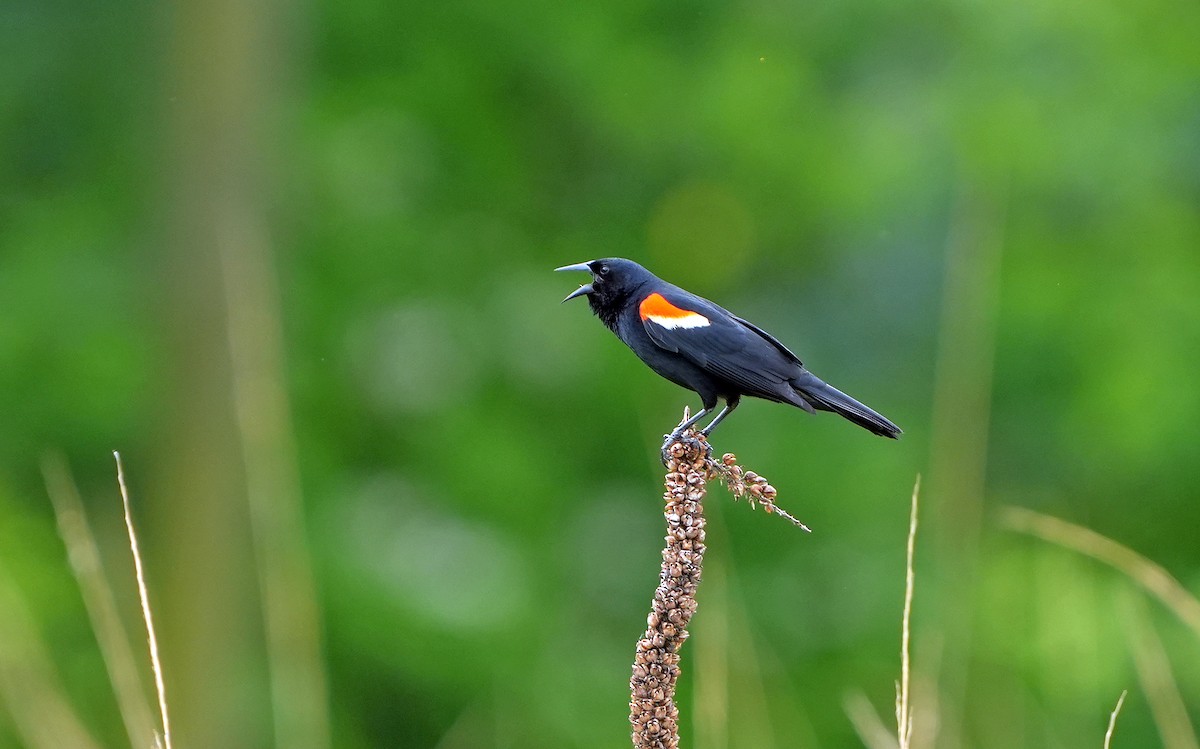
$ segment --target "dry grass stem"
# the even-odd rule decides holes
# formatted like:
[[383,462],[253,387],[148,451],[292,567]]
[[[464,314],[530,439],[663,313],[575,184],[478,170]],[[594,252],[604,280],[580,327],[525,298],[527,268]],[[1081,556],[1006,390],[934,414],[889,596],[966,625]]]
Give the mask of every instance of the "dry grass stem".
[[915,583],[914,561],[915,545],[918,523],[918,508],[920,485],[920,477],[918,474],[913,490],[911,500],[910,523],[906,548],[906,580],[902,621],[901,678],[897,688],[897,700],[896,709],[898,746],[902,749],[910,749],[913,721],[910,697],[911,666],[910,651],[912,606]]
[[854,691],[845,695],[843,702],[843,708],[859,738],[868,749],[897,749],[896,740],[889,731],[866,696],[860,691]]
[[1145,695],[1165,749],[1200,749],[1200,745],[1189,717],[1187,706],[1171,671],[1169,660],[1162,643],[1147,616],[1140,598],[1129,593],[1124,600],[1124,618],[1135,665],[1142,691]]
[[134,561],[136,577],[144,621],[146,626],[149,650],[163,728],[162,745],[165,749],[171,749],[171,735],[163,675],[144,574],[143,566],[132,518],[129,497],[121,458],[118,451],[114,451],[118,480],[123,506],[125,522]]
[[[1123,545],[1090,529],[1053,517],[1022,508],[1008,507],[1002,511],[1001,522],[1012,529],[1033,535],[1102,562],[1118,570],[1162,603],[1200,638],[1200,601],[1161,566]],[[1157,636],[1137,604],[1130,599],[1126,618],[1136,669],[1166,749],[1200,749],[1200,744],[1170,669],[1169,661]],[[1106,748],[1118,710],[1114,711],[1105,743]]]
[[41,638],[23,596],[0,566],[0,645],[0,698],[7,706],[18,740],[29,749],[100,749],[72,707],[58,679],[46,644]]
[[328,749],[330,738],[326,676],[321,651],[320,618],[310,556],[306,544],[299,475],[284,374],[283,339],[279,297],[271,263],[271,245],[262,225],[243,213],[224,227],[230,233],[221,244],[221,266],[227,310],[227,334],[233,378],[233,398],[238,426],[264,619],[275,736],[279,745],[295,749]]
[[132,748],[145,747],[156,735],[151,711],[145,700],[145,691],[112,588],[105,576],[98,548],[88,523],[81,498],[64,459],[57,455],[47,455],[42,462],[43,474],[61,535],[110,679]]
[[1116,722],[1124,701],[1127,695],[1127,690],[1123,690],[1111,714],[1105,736],[1103,745],[1104,749],[1110,749],[1111,739],[1115,729]]
[[918,518],[920,479],[918,474],[911,497],[910,522],[907,536],[905,588],[901,632],[901,677],[896,683],[896,712],[897,730],[895,740],[890,736],[865,696],[858,692],[847,695],[843,702],[844,708],[861,740],[870,749],[882,749],[886,747],[909,749],[912,745],[913,727],[911,649],[911,618],[915,584],[914,560]]
[[1008,507],[1001,511],[1001,522],[1008,527],[1073,550],[1116,568],[1158,599],[1171,610],[1200,638],[1200,601],[1161,566],[1123,545],[1090,529],[1053,517],[1022,508]]

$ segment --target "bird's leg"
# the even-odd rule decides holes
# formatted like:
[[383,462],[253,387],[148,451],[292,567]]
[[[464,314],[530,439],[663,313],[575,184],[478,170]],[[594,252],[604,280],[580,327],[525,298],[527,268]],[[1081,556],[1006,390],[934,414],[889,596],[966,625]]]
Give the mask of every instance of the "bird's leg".
[[[670,464],[671,457],[668,451],[672,444],[681,440],[683,434],[706,415],[711,412],[712,407],[704,408],[693,416],[684,419],[670,434],[666,435],[661,450],[661,458],[664,465]],[[689,442],[698,442],[695,438],[689,440]]]
[[664,447],[676,440],[688,429],[700,420],[711,411],[711,408],[704,408],[689,418],[681,422],[666,438],[664,442]]
[[706,437],[715,429],[715,427],[739,405],[740,399],[738,395],[727,400],[725,408],[717,414],[717,415],[706,427],[701,430],[701,434]]

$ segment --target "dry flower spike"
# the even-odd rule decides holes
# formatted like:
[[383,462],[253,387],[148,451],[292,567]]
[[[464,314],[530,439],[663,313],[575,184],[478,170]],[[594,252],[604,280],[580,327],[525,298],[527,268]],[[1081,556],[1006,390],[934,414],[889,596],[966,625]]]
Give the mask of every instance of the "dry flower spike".
[[695,594],[700,580],[704,553],[705,523],[702,505],[710,456],[699,440],[690,432],[664,450],[668,455],[664,513],[667,525],[660,580],[654,596],[645,634],[638,642],[630,683],[631,691],[630,712],[633,746],[639,749],[673,749],[679,745],[678,710],[673,698],[679,673],[679,649],[688,637],[686,627],[696,609]]
[[709,459],[710,475],[719,478],[728,488],[736,500],[746,496],[752,509],[761,503],[765,512],[781,516],[807,532],[812,532],[803,522],[778,506],[775,502],[777,491],[764,477],[742,468],[737,462],[736,456],[732,453],[725,453],[720,462]]
[[733,454],[725,454],[720,462],[713,459],[711,448],[704,436],[693,430],[689,430],[663,448],[663,457],[667,471],[665,479],[664,511],[667,527],[659,585],[655,591],[646,631],[637,644],[631,679],[630,721],[634,749],[674,749],[679,746],[678,709],[673,699],[681,667],[679,651],[688,636],[686,628],[697,607],[695,596],[701,577],[705,543],[705,522],[703,507],[708,479],[719,478],[738,497],[747,496],[752,507],[761,503],[765,511],[781,515],[806,531],[806,526],[774,504],[776,490],[762,477],[739,466]]

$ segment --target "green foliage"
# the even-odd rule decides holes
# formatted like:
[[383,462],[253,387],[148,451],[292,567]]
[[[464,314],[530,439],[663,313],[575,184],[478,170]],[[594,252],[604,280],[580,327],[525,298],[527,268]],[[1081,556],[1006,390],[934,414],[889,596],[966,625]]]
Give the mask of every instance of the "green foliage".
[[[768,476],[814,536],[712,495],[709,541],[721,587],[700,591],[695,638],[724,637],[696,668],[684,648],[684,741],[697,747],[848,746],[857,741],[841,704],[856,689],[890,717],[896,675],[908,491],[917,472],[928,473],[930,529],[917,553],[916,665],[936,665],[942,632],[967,681],[941,703],[968,747],[1099,747],[1112,703],[1130,688],[1113,746],[1147,746],[1159,741],[1113,601],[1126,585],[1106,569],[997,529],[989,509],[1015,503],[1070,518],[1143,551],[1195,590],[1200,583],[1200,476],[1193,457],[1200,392],[1194,384],[1200,336],[1200,12],[1194,6],[1066,2],[624,3],[380,3],[355,0],[284,10],[272,57],[286,72],[250,138],[263,165],[252,190],[272,237],[292,423],[322,616],[336,747],[624,746],[628,668],[654,584],[660,545],[658,439],[696,399],[648,373],[576,303],[557,306],[572,284],[549,269],[597,257],[625,255],[773,330],[821,376],[893,418],[907,433],[893,445],[836,420],[747,402],[714,439]],[[130,0],[95,6],[27,3],[0,26],[0,380],[0,568],[24,594],[84,720],[111,747],[123,736],[66,567],[37,465],[47,449],[69,455],[117,578],[125,573],[109,450],[122,448],[146,519],[151,595],[171,553],[193,529],[169,525],[174,477],[151,467],[191,464],[170,435],[189,431],[181,376],[204,334],[173,313],[190,278],[179,269],[180,133],[174,107],[202,94],[177,75],[180,43],[156,8]],[[969,266],[984,235],[1000,243],[995,302],[982,305],[990,378],[959,383],[989,421],[963,421],[937,408],[956,355],[944,333],[956,316],[945,248],[960,245]],[[983,434],[982,521],[961,520],[954,465],[938,462],[937,447]],[[1195,645],[1170,618],[1157,616],[1186,703],[1200,704]],[[258,640],[248,642],[244,713],[269,714]],[[696,715],[705,678],[726,680],[727,723]],[[966,627],[955,627],[947,579],[969,568]],[[166,616],[168,655],[188,648]],[[19,745],[10,720],[0,717],[0,746]]]

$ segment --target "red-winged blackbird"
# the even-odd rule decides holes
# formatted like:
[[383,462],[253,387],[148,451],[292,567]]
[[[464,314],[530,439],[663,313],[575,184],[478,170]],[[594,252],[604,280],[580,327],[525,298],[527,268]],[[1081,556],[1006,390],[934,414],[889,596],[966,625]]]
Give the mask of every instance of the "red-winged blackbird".
[[834,412],[875,434],[895,439],[902,431],[897,425],[865,405],[820,380],[804,367],[800,359],[769,333],[709,301],[662,280],[638,264],[627,259],[609,258],[561,267],[555,270],[591,272],[593,280],[567,296],[562,302],[585,295],[595,315],[660,376],[699,394],[704,408],[677,427],[668,440],[678,436],[714,409],[721,398],[727,404],[701,432],[706,435],[737,407],[742,395],[790,404],[813,414],[817,410]]

